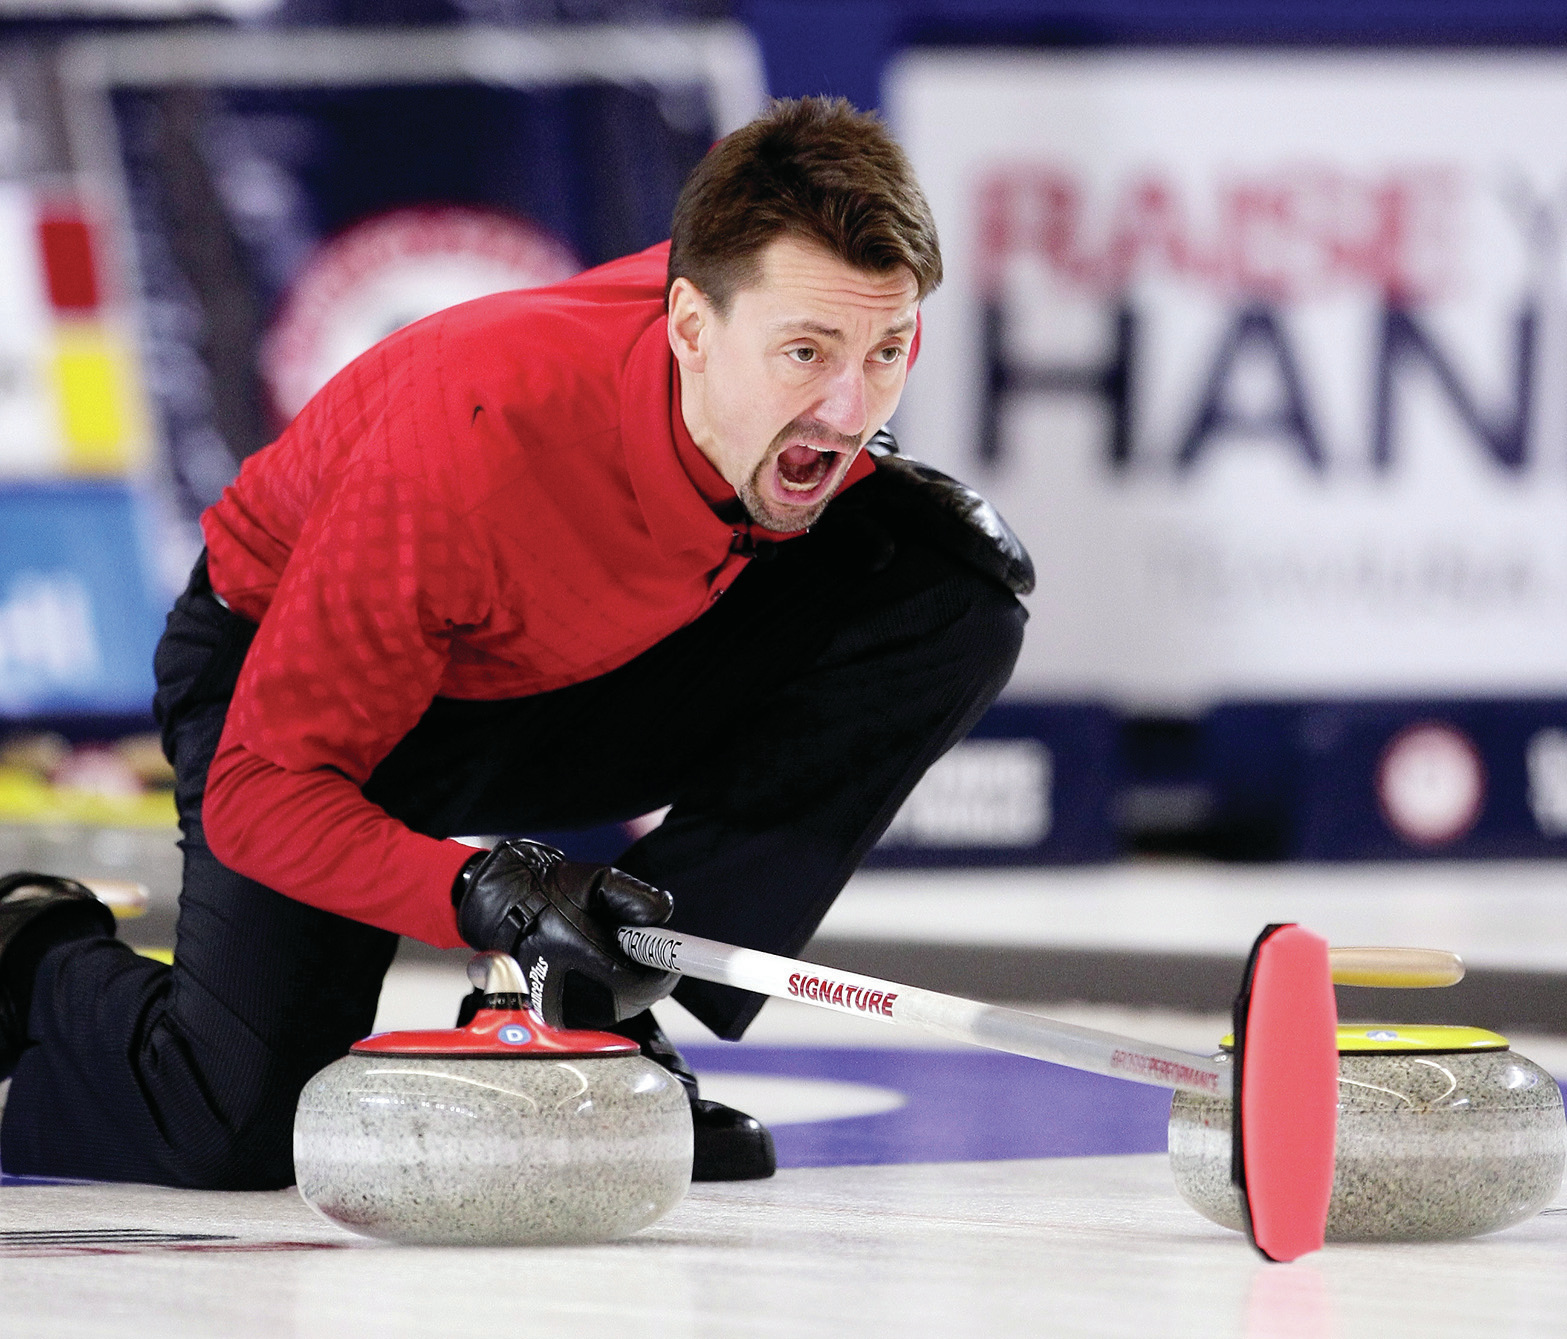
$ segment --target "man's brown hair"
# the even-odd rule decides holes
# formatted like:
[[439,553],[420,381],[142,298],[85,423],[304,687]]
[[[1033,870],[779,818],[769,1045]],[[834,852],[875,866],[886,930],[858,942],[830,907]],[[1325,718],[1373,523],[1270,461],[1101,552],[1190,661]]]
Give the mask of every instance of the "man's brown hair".
[[915,275],[921,300],[942,281],[942,265],[934,220],[907,157],[877,116],[858,111],[842,98],[809,97],[774,101],[765,113],[717,143],[690,175],[675,206],[666,290],[679,276],[689,279],[723,315],[736,291],[756,279],[762,251],[780,235],[818,244],[855,268],[880,274],[904,265]]

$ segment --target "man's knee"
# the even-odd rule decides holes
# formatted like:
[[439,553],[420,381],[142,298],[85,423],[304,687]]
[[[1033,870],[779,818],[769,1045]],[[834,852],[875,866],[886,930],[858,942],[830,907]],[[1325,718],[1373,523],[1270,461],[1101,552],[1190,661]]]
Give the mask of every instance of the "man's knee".
[[216,1093],[203,1102],[187,1081],[181,1083],[149,1112],[158,1131],[156,1160],[161,1166],[165,1183],[183,1188],[211,1190],[276,1190],[293,1184],[292,1140],[293,1118],[302,1081],[265,1080],[264,1091],[257,1091],[254,1080],[244,1086],[250,1089],[249,1100],[231,1091],[223,1102]]
[[964,573],[965,582],[972,590],[968,609],[956,628],[955,645],[962,651],[964,665],[974,677],[977,687],[989,687],[993,698],[1010,678],[1021,650],[1028,613],[1013,593],[988,578]]
[[[256,1035],[253,1019],[236,1016],[234,1004],[210,995],[206,973],[186,970],[181,989],[175,990],[175,970],[136,954],[120,941],[95,937],[64,943],[45,955],[34,990],[29,1030],[37,1043],[21,1056],[6,1113],[4,1159],[7,1171],[151,1182],[200,1189],[274,1189],[292,1184],[292,1115],[305,1082],[352,1041],[337,1036],[302,1047],[296,1034],[281,1030],[270,1044]],[[231,980],[223,960],[201,964]]]
[[[3,1155],[6,1172],[29,1175],[79,1177],[98,1180],[147,1182],[182,1188],[216,1190],[272,1190],[292,1185],[292,1122],[295,1098],[270,1101],[265,1112],[238,1123],[219,1107],[214,1094],[182,1081],[153,1104],[122,1081],[108,1083],[109,1092],[85,1080],[71,1061],[36,1048],[22,1059],[5,1113]],[[75,1105],[62,1113],[62,1100]]]
[[169,1183],[183,1188],[238,1191],[283,1189],[294,1183],[292,1152],[292,1108],[285,1117],[241,1130],[207,1129],[171,1147]]
[[933,688],[940,686],[940,696],[953,694],[987,706],[1009,681],[1021,649],[1028,613],[1015,596],[999,583],[941,555],[926,555],[946,571],[909,602],[911,618],[902,635],[889,650],[889,661],[903,661],[903,674],[925,680]]

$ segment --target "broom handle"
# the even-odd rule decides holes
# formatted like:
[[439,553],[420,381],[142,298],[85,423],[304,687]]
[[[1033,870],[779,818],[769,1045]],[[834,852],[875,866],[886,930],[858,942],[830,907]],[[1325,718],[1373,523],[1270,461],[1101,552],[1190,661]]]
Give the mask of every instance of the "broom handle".
[[1231,1066],[1209,1058],[1111,1033],[1051,1020],[1034,1014],[807,963],[658,928],[621,927],[618,941],[627,956],[644,965],[783,999],[790,999],[847,1014],[883,1019],[945,1038],[1150,1085],[1224,1096],[1231,1091]]

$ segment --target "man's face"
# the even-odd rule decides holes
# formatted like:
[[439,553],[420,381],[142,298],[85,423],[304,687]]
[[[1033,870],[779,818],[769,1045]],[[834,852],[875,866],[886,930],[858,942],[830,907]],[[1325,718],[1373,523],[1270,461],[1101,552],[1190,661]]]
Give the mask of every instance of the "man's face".
[[784,236],[763,251],[756,281],[733,294],[728,311],[721,316],[688,280],[678,279],[670,294],[669,337],[681,370],[682,414],[697,446],[734,488],[754,522],[783,533],[803,529],[815,522],[843,480],[861,444],[892,417],[904,385],[917,314],[917,281],[905,266],[883,274],[855,269],[819,246]]

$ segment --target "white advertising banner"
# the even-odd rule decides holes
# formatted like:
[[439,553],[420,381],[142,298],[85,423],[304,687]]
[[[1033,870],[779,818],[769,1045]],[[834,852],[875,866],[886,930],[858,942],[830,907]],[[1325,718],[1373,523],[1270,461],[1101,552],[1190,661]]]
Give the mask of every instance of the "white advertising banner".
[[1041,578],[1012,697],[1094,697],[1137,709],[1184,709],[1224,699],[1405,695],[1510,695],[1567,691],[1567,57],[1494,55],[1018,54],[910,53],[889,72],[886,105],[936,210],[948,279],[926,307],[922,353],[894,427],[906,451],[975,484],[1000,507],[1031,549]]

